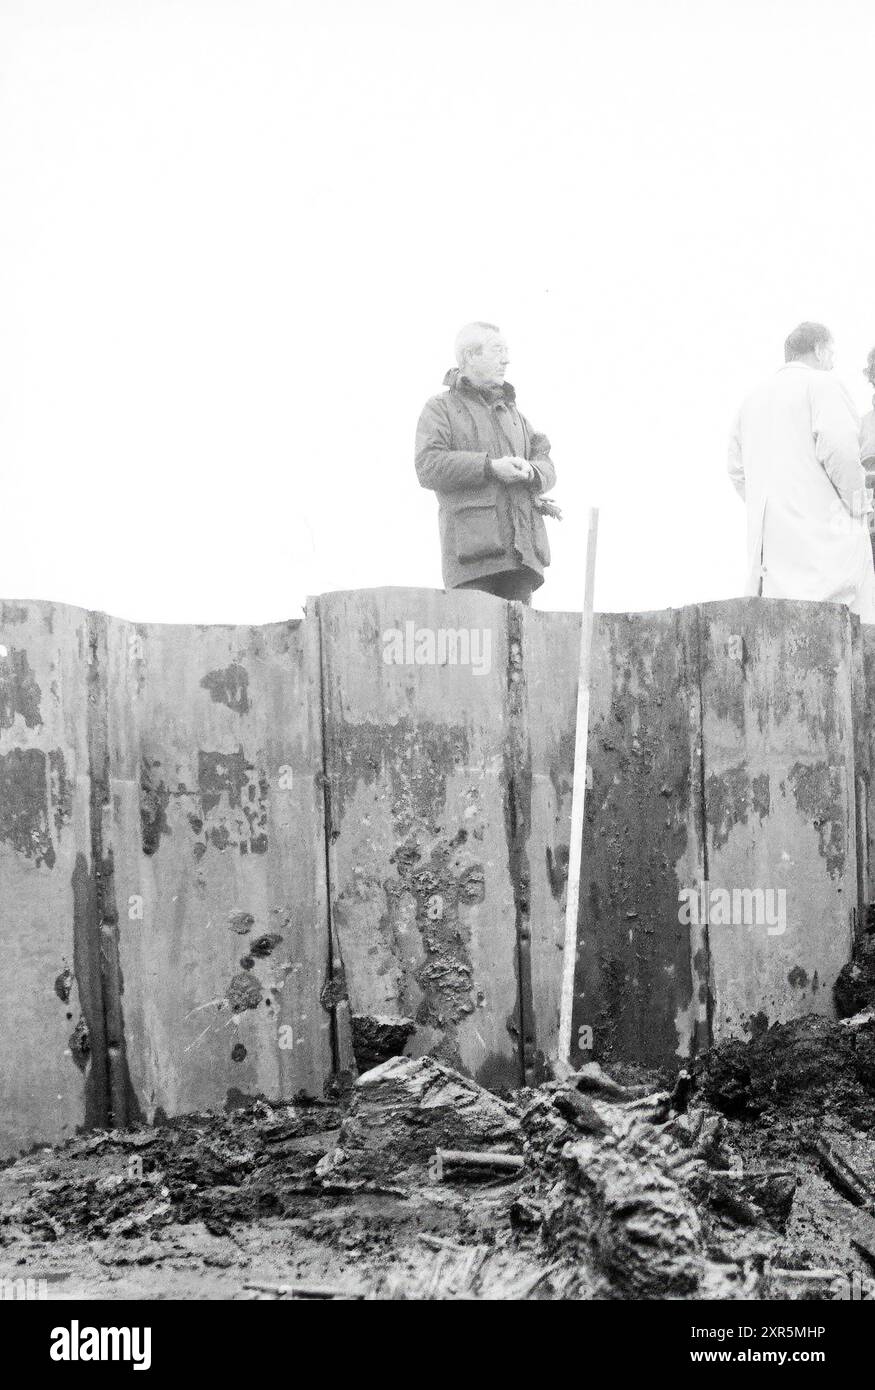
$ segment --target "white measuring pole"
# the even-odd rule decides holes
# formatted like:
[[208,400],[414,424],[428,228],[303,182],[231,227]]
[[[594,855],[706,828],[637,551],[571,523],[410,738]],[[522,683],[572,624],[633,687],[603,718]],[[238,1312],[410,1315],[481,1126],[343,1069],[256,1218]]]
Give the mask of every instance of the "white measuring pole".
[[588,515],[585,589],[581,629],[572,798],[570,849],[568,870],[562,984],[559,1025],[558,1062],[559,1070],[570,1067],[572,1017],[577,950],[577,934],[586,782],[593,620],[593,599],[598,527],[598,508],[588,508]]

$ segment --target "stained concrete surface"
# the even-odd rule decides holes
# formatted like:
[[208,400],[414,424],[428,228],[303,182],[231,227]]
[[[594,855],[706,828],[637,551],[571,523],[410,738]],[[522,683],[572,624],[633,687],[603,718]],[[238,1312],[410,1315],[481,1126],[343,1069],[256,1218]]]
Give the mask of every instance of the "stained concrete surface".
[[[62,1138],[83,1124],[117,1124],[250,1100],[321,1096],[334,1075],[356,1070],[352,1016],[412,1018],[409,1053],[435,1056],[499,1092],[544,1079],[556,1044],[567,869],[579,616],[530,612],[482,594],[390,589],[324,596],[310,604],[306,620],[255,628],[140,625],[53,604],[3,604],[0,620],[0,967],[9,986],[0,1040],[10,1061],[0,1122],[0,1153]],[[832,992],[868,899],[872,636],[835,605],[745,600],[664,613],[599,615],[596,629],[573,1059],[675,1067],[717,1040],[811,1011],[832,1013]],[[680,921],[677,894],[706,882],[725,891],[765,883],[787,892],[787,932]]]

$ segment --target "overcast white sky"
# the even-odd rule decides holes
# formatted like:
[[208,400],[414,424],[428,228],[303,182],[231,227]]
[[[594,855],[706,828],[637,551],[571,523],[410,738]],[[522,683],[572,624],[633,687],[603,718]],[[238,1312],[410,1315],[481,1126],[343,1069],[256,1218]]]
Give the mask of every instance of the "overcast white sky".
[[555,557],[538,607],[581,607],[586,504],[601,506],[596,606],[622,610],[675,605],[741,593],[744,572],[742,507],[725,477],[725,435],[741,395],[781,362],[784,336],[803,317],[826,320],[838,341],[837,368],[863,411],[871,404],[861,368],[875,339],[875,9],[870,0],[442,0],[439,4],[384,0],[0,0],[0,598],[46,598],[100,608],[137,620],[258,622],[298,615],[306,593],[388,584],[441,587],[435,498],[418,487],[412,461],[413,430],[424,399],[440,389],[457,327],[471,317],[498,321],[511,343],[511,379],[527,416],[551,437],[566,521],[550,525]]

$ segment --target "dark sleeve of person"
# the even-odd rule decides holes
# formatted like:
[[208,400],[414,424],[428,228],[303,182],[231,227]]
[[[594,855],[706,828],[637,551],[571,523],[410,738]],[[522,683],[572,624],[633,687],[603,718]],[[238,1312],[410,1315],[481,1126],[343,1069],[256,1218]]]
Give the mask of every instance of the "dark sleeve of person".
[[416,432],[415,465],[418,479],[421,487],[443,492],[448,492],[483,486],[492,476],[490,460],[486,452],[457,450],[452,448],[452,430],[444,399],[439,396],[428,401],[421,414]]
[[556,484],[556,469],[550,457],[550,441],[546,435],[533,429],[527,420],[523,417],[529,442],[527,459],[535,469],[535,478],[531,486],[537,493],[548,493]]

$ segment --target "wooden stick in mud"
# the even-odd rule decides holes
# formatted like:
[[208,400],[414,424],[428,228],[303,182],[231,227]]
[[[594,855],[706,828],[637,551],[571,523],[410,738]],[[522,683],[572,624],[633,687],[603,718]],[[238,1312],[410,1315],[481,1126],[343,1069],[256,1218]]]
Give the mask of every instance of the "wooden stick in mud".
[[280,1298],[331,1300],[361,1300],[366,1295],[360,1290],[351,1290],[338,1286],[297,1283],[276,1283],[260,1281],[252,1281],[244,1284],[244,1288],[254,1291],[268,1293]]
[[460,1151],[437,1148],[436,1153],[441,1171],[445,1175],[467,1171],[478,1175],[492,1173],[516,1173],[522,1171],[525,1165],[522,1156],[494,1151]]
[[852,1165],[849,1158],[835,1142],[830,1142],[822,1136],[814,1140],[812,1146],[828,1176],[836,1188],[857,1205],[866,1208],[871,1214],[875,1209],[875,1193],[870,1185]]
[[564,1072],[570,1067],[572,1018],[577,950],[577,933],[586,783],[593,619],[594,582],[598,527],[598,508],[588,508],[586,571],[581,631],[573,777],[570,848],[567,887],[563,965],[558,1044],[557,1071]]

